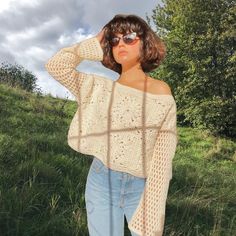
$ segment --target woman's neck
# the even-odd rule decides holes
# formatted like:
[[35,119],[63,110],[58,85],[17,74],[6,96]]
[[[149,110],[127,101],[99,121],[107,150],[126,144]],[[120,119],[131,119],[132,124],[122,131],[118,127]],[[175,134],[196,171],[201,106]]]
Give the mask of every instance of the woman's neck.
[[139,81],[146,81],[144,80],[148,77],[147,76],[144,72],[140,67],[141,66],[137,65],[132,67],[126,68],[122,67],[122,71],[120,75],[118,80],[122,82],[127,82],[131,83]]

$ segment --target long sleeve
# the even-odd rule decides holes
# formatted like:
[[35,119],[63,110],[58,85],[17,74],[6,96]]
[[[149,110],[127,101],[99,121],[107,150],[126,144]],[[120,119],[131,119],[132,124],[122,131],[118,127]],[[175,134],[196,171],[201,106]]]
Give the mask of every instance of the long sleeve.
[[85,86],[89,86],[89,81],[86,81],[87,78],[91,78],[91,76],[85,73],[77,71],[76,68],[81,61],[85,59],[90,60],[97,61],[101,61],[103,58],[103,52],[99,40],[95,37],[93,37],[82,41],[69,47],[62,48],[52,57],[49,60],[45,65],[46,70],[48,71],[50,75],[68,89],[76,98],[83,82],[85,82],[88,84]]
[[131,220],[128,225],[129,229],[135,232],[141,236],[162,236],[164,227],[165,217],[165,212],[167,195],[169,187],[169,182],[172,177],[172,160],[175,154],[177,144],[178,140],[177,135],[176,118],[176,105],[177,104],[173,103],[168,112],[158,134],[154,149],[149,172],[144,190],[141,197],[139,204]]

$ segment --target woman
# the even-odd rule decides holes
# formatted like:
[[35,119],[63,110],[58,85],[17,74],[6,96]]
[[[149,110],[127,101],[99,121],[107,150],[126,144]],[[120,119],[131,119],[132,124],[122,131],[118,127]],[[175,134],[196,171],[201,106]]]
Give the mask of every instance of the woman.
[[[164,44],[143,19],[135,15],[116,15],[96,36],[62,49],[51,58],[46,65],[48,72],[75,95],[78,104],[78,108],[71,123],[68,134],[68,145],[78,152],[93,156],[93,160],[88,173],[85,192],[85,199],[87,215],[88,228],[90,236],[124,236],[124,215],[133,236],[159,236],[163,234],[166,201],[169,184],[172,174],[172,160],[174,156],[177,144],[176,121],[176,105],[169,86],[164,82],[150,77],[145,74],[158,67],[165,56],[166,51]],[[75,67],[84,59],[101,61],[104,66],[121,74],[117,80],[113,81],[103,76],[78,72]]]

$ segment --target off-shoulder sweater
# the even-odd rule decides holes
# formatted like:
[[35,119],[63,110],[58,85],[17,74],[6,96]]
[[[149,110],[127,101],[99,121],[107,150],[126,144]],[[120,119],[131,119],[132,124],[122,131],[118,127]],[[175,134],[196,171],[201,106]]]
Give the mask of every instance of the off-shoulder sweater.
[[108,168],[118,171],[126,172],[135,176],[140,177],[147,178],[144,190],[137,208],[131,220],[128,224],[128,228],[141,236],[162,236],[164,227],[166,202],[169,185],[172,175],[172,160],[175,154],[177,142],[178,142],[176,124],[176,104],[173,96],[169,94],[162,95],[140,90],[117,82],[103,76],[90,73],[84,73],[75,69],[82,60],[103,61],[103,50],[98,39],[94,37],[84,40],[71,46],[60,49],[56,54],[49,59],[45,66],[50,75],[69,90],[75,97],[78,106],[70,125],[68,132],[68,145],[77,152],[94,156],[100,159]]

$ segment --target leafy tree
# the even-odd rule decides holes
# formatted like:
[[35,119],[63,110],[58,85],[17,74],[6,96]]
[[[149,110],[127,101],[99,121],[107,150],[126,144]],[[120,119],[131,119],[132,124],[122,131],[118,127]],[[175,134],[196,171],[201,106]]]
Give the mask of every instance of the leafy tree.
[[5,62],[3,62],[0,67],[0,81],[1,83],[5,83],[13,87],[19,87],[27,91],[32,92],[37,91],[35,92],[41,93],[41,91],[37,86],[36,82],[37,78],[29,71],[27,70],[22,66],[17,64],[13,65]]
[[196,127],[206,128],[210,130],[214,133],[232,136],[236,136],[236,129],[233,122],[236,118],[236,89],[236,72],[235,68],[236,56],[235,50],[236,40],[236,6],[235,1],[229,0],[163,0],[163,6],[158,5],[153,11],[152,18],[156,27],[158,35],[160,35],[166,44],[167,48],[167,54],[166,58],[160,67],[156,70],[152,72],[155,77],[167,81],[173,89],[173,93],[176,99],[180,124],[189,124]]

